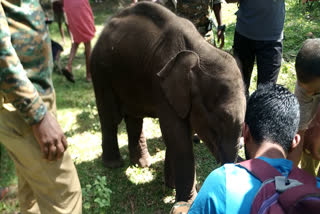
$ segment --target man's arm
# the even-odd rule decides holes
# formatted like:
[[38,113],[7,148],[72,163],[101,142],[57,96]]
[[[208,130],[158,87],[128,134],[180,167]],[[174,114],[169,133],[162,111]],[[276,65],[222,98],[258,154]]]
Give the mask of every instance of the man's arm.
[[225,25],[222,25],[221,12],[221,1],[219,0],[217,0],[213,2],[213,9],[217,22],[218,26],[217,31],[217,40],[218,44],[220,41],[220,47],[218,48],[223,48],[224,44],[224,39]]
[[7,20],[6,14],[4,12],[3,5],[10,7],[10,5],[7,1],[2,0],[0,6],[0,92],[5,96],[5,100],[13,105],[18,111],[24,119],[32,128],[34,134],[46,159],[50,160],[54,160],[61,157],[67,146],[64,134],[55,118],[49,113],[47,111],[46,107],[43,102],[36,89],[28,78],[26,72],[23,67],[14,48],[11,43],[11,35]]
[[7,21],[2,5],[6,3],[5,1],[2,1],[0,7],[0,77],[0,90],[5,96],[5,101],[13,104],[14,107],[19,111],[26,122],[31,125],[37,123],[42,119],[46,112],[46,108],[36,89],[28,78],[27,75],[22,66],[16,52],[11,43],[11,35]]

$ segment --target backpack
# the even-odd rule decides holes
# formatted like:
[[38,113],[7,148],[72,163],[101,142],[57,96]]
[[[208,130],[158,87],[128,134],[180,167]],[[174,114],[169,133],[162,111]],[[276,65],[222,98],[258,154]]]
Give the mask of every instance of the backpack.
[[266,162],[260,159],[253,159],[237,163],[262,182],[262,184],[255,196],[251,208],[251,214],[296,214],[300,213],[307,214],[320,214],[320,189],[317,188],[316,184],[317,182],[315,177],[304,171],[294,166],[288,176],[288,177],[283,176],[279,171]]

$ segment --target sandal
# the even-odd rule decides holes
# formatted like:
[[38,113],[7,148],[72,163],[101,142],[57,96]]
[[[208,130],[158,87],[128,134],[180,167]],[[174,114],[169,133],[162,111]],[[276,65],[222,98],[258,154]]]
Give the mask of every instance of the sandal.
[[8,187],[4,187],[6,188],[0,188],[0,200],[2,200],[8,192],[9,191]]
[[75,83],[75,81],[72,73],[71,73],[65,68],[61,70],[63,75],[65,76],[67,80],[73,83]]

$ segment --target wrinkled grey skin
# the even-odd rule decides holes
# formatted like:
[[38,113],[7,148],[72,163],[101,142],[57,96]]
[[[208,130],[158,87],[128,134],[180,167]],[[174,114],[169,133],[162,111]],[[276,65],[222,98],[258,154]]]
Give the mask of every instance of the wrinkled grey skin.
[[196,195],[195,182],[195,161],[193,152],[192,135],[193,130],[203,140],[218,161],[224,162],[234,162],[238,150],[237,145],[240,136],[245,110],[245,99],[243,83],[239,68],[231,55],[216,48],[207,43],[197,31],[191,22],[176,15],[160,5],[148,2],[142,2],[124,10],[112,18],[105,27],[92,53],[91,60],[91,71],[101,125],[102,132],[103,162],[106,167],[120,167],[122,163],[117,140],[117,128],[122,119],[125,119],[128,133],[129,143],[130,160],[142,167],[150,166],[150,157],[142,130],[143,117],[150,117],[159,118],[163,138],[166,146],[165,169],[165,181],[167,185],[176,188],[176,201],[183,201],[193,200]]

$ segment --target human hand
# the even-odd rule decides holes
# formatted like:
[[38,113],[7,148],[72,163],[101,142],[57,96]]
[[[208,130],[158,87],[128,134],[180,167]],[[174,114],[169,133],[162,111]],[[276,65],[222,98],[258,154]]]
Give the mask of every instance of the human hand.
[[221,50],[224,46],[224,30],[218,29],[217,32],[217,44],[219,44],[220,43],[219,49],[220,48]]
[[60,159],[63,155],[67,148],[67,141],[65,136],[61,128],[56,119],[51,113],[47,112],[42,120],[38,123],[34,125],[32,125],[32,130],[34,135],[40,146],[40,148],[44,158],[50,161],[54,161]]

